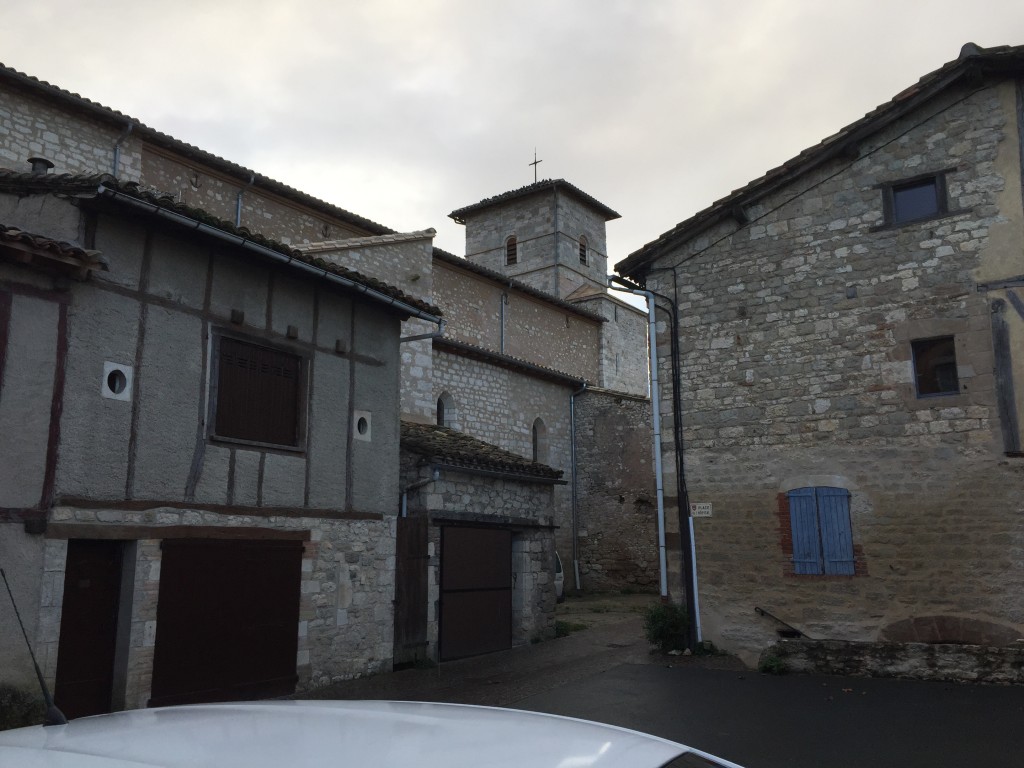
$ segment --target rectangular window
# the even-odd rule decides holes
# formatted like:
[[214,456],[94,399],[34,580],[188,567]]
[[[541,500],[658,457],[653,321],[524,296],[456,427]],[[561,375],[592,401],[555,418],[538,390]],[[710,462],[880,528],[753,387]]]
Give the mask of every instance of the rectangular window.
[[806,487],[788,491],[788,498],[792,536],[794,573],[800,575],[855,575],[855,565],[849,504],[849,493],[846,489],[830,487]]
[[959,394],[959,388],[954,339],[953,335],[928,339],[911,341],[917,397],[924,397]]
[[940,217],[948,212],[946,188],[944,174],[937,173],[889,185],[883,187],[883,205],[886,224],[894,225]]
[[303,368],[303,359],[298,355],[221,335],[217,340],[215,359],[214,437],[288,447],[300,447]]

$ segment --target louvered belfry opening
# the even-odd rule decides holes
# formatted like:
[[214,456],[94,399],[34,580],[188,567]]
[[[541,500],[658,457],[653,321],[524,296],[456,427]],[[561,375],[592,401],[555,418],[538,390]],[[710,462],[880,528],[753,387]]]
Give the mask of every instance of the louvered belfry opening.
[[215,434],[219,437],[288,446],[299,446],[300,385],[303,359],[296,355],[227,337],[220,337],[219,346]]

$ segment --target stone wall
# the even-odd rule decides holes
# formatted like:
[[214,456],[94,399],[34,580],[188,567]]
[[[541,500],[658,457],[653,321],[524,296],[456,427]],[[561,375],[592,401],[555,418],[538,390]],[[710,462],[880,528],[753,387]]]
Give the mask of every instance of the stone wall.
[[[758,606],[813,635],[872,641],[885,626],[917,616],[962,616],[1024,630],[1024,571],[1020,569],[1023,459],[1005,455],[993,370],[992,299],[977,283],[1024,275],[1019,146],[1013,87],[1007,85],[946,93],[936,102],[860,143],[858,160],[834,161],[747,206],[748,226],[723,221],[670,253],[653,266],[675,269],[678,287],[687,478],[692,502],[713,502],[712,517],[695,520],[698,576],[706,637],[751,659],[772,640],[774,626],[753,616]],[[795,576],[785,547],[790,525],[780,503],[787,491],[810,485],[848,489],[857,576]],[[946,171],[949,215],[898,226],[885,224],[881,186],[931,171]],[[916,397],[911,340],[954,335],[960,392],[936,397]],[[649,273],[647,287],[673,296],[672,271]],[[668,360],[662,359],[663,402],[669,403]],[[681,590],[679,553],[673,557],[674,592]],[[663,326],[658,348],[668,350],[667,328]],[[666,452],[665,467],[674,468],[674,455]]]
[[[555,544],[553,526],[553,487],[546,484],[482,476],[445,468],[438,480],[408,493],[408,511],[410,515],[427,514],[434,522],[428,530],[428,605],[427,620],[428,656],[436,659],[439,625],[441,549],[441,527],[443,523],[458,525],[460,521],[477,525],[490,523],[512,529],[512,568],[513,574],[512,619],[513,645],[521,645],[536,639],[548,639],[554,636],[554,562]],[[418,460],[410,455],[403,455],[403,488],[424,478],[426,470],[418,469]]]
[[[546,429],[546,447],[542,447],[540,462],[564,471],[563,479],[568,480],[571,470],[571,446],[569,405],[570,387],[452,353],[435,350],[433,356],[436,398],[446,391],[451,396],[453,407],[446,408],[446,417],[450,417],[452,427],[466,434],[527,458],[532,457],[532,429],[536,419],[541,418]],[[562,485],[555,488],[550,502],[558,527],[559,552],[571,545],[568,532],[571,528],[570,489]]]
[[[585,591],[659,590],[659,567],[650,400],[603,391],[588,390],[576,399],[576,416],[579,522],[579,551],[581,586]],[[566,571],[567,588],[574,580],[570,549],[559,548]]]
[[599,380],[602,330],[604,324],[534,297],[490,279],[440,261],[434,260],[434,302],[441,308],[448,323],[446,336],[592,381]]
[[[481,265],[519,280],[532,287],[554,296],[563,298],[585,283],[604,286],[607,272],[607,255],[604,217],[563,191],[545,190],[535,194],[515,199],[466,215],[466,257]],[[512,235],[516,236],[518,256],[516,265],[506,265],[506,240]],[[587,265],[580,264],[579,255],[579,236],[586,236],[589,245]]]
[[[123,526],[145,526],[149,538],[134,541],[128,552],[135,562],[129,622],[130,638],[122,672],[123,689],[117,693],[126,708],[145,708],[150,695],[157,624],[157,608],[160,585],[161,529],[182,526],[211,528],[210,538],[223,538],[223,527],[247,531],[248,537],[259,538],[259,530],[309,532],[303,555],[297,664],[300,692],[346,679],[390,670],[392,657],[395,517],[361,521],[334,521],[321,518],[224,514],[207,510],[160,508],[135,511],[116,509],[85,509],[59,505],[53,510],[52,521],[55,526],[73,524],[76,538],[107,539]],[[55,681],[67,540],[45,540],[41,607],[33,644],[45,676],[51,684]],[[5,668],[4,679],[31,680],[30,661]]]
[[650,396],[648,328],[647,312],[627,304],[607,293],[602,293],[586,299],[574,301],[578,306],[600,315],[606,320],[601,327],[601,373],[596,385],[603,388],[633,395]]
[[857,643],[838,641],[791,640],[781,642],[766,648],[761,657],[761,664],[779,665],[787,672],[849,676],[887,677],[994,684],[1024,684],[1024,647],[990,647],[973,645],[906,643]]

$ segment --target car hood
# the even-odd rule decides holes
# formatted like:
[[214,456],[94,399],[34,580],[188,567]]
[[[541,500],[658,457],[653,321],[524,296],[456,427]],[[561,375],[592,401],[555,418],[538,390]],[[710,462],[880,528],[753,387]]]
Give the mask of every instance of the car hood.
[[[0,764],[34,768],[136,768],[143,766],[206,768],[305,766],[445,767],[540,768],[657,768],[683,754],[704,755],[682,745],[631,730],[570,718],[513,710],[460,705],[410,702],[285,701],[238,704],[213,704],[130,711],[73,720],[66,725],[24,728],[0,733]],[[694,764],[732,766],[724,761]]]

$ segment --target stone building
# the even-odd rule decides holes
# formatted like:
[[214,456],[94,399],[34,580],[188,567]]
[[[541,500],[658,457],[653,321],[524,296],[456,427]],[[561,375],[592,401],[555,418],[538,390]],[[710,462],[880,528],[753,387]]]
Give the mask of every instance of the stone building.
[[[656,545],[647,500],[652,496],[643,314],[604,293],[604,223],[615,213],[564,181],[544,182],[500,197],[513,207],[537,197],[552,248],[536,282],[432,248],[433,230],[402,234],[165,135],[123,114],[0,66],[0,164],[17,170],[2,172],[0,318],[0,554],[48,678],[66,692],[58,651],[76,604],[64,590],[85,566],[106,567],[113,657],[98,662],[112,682],[92,709],[303,688],[386,669],[394,662],[478,651],[443,610],[458,600],[444,585],[478,543],[498,546],[512,582],[502,614],[508,644],[551,636],[555,548],[587,588],[648,587]],[[236,341],[298,361],[303,400],[293,425],[301,444],[220,435],[212,425],[221,358]],[[260,561],[279,563],[274,604],[281,606],[275,651],[279,675],[240,669],[239,636],[255,631],[254,594],[272,589],[268,581],[243,578]],[[237,671],[219,690],[198,691],[157,648],[174,648],[186,627],[196,634],[192,650]],[[0,621],[0,683],[28,684],[30,668],[13,623]],[[395,572],[410,564],[396,555],[396,542],[421,571],[415,601],[395,592]],[[485,226],[505,208],[494,199],[463,210]],[[221,584],[189,612],[174,596],[205,592],[209,580]],[[645,457],[622,461],[621,445],[637,446]],[[524,223],[522,263],[534,263]],[[199,628],[235,628],[232,638]],[[396,626],[392,599],[406,622]]]
[[[698,590],[704,637],[751,660],[783,629],[825,639],[1007,644],[1024,635],[1024,454],[1021,450],[1021,419],[1024,402],[1024,217],[1022,178],[1024,47],[981,49],[969,43],[958,57],[857,121],[680,224],[617,265],[618,272],[669,298],[678,309],[685,485],[690,503],[710,502],[712,515],[694,520]],[[673,592],[682,595],[681,557],[676,554]],[[665,358],[663,381],[671,381],[671,362]]]
[[[399,623],[406,622],[394,652],[399,663],[437,654],[442,660],[472,653],[495,648],[496,639],[482,633],[477,647],[449,639],[469,624],[447,610],[469,592],[477,596],[472,611],[501,612],[502,647],[553,634],[553,564],[556,549],[565,565],[567,587],[594,589],[649,589],[657,584],[656,549],[644,313],[606,293],[603,281],[606,266],[604,221],[617,215],[565,181],[544,181],[456,211],[451,216],[467,225],[467,259],[438,250],[414,263],[384,258],[372,264],[359,260],[359,268],[379,277],[389,276],[404,290],[441,308],[445,321],[444,335],[428,334],[420,321],[408,320],[403,331],[403,435],[403,481],[406,516],[429,521],[400,520],[420,543],[407,545],[400,529],[400,550],[412,561],[397,568],[409,582],[405,595],[430,594],[425,612],[398,596]],[[447,469],[432,479],[442,460],[410,448],[421,425],[435,425],[432,435],[450,447],[459,437],[483,451],[497,450],[555,470],[554,474],[489,470],[452,480]],[[479,569],[481,583],[460,582],[459,595],[444,591],[445,575],[472,550],[486,548],[492,539],[501,547],[490,559],[514,563],[501,589],[492,586],[489,573]],[[303,252],[346,260],[359,241],[341,240],[301,245]],[[524,242],[511,264],[505,264],[509,236]],[[493,259],[478,231],[490,232],[502,258]],[[457,536],[467,540],[466,550],[439,546]],[[530,546],[542,556],[522,557],[518,548]],[[569,256],[554,247],[560,240],[572,243]],[[542,289],[560,285],[569,295],[560,297]],[[531,284],[514,276],[527,267]],[[586,222],[581,235],[570,222]],[[563,232],[553,233],[554,221],[562,221]],[[623,445],[640,452],[623,457]],[[574,427],[577,411],[586,421]],[[520,596],[524,584],[534,592]]]

